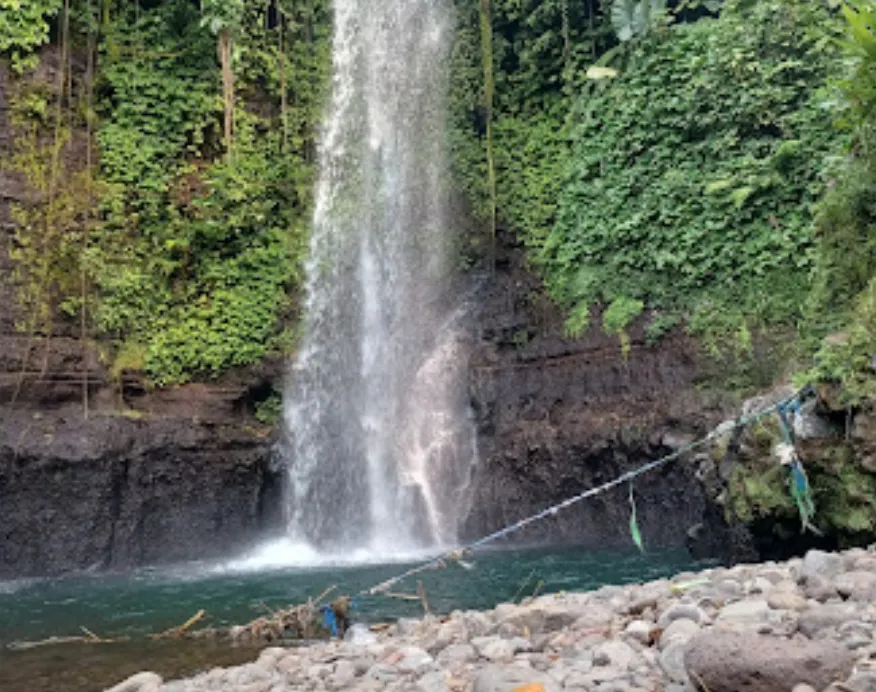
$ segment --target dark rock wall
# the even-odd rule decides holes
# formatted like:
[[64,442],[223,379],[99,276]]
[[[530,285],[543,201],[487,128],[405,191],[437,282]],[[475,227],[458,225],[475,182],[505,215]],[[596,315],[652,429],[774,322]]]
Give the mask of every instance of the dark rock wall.
[[223,425],[196,425],[184,420],[138,421],[104,416],[84,422],[77,413],[36,416],[22,410],[11,415],[7,410],[0,425],[0,578],[51,574],[90,568],[120,568],[225,556],[244,549],[281,523],[281,474],[271,466],[270,442]]
[[[722,418],[722,405],[696,388],[700,374],[699,355],[691,342],[677,334],[652,347],[645,344],[641,328],[631,328],[632,350],[624,359],[618,339],[604,334],[597,315],[587,333],[577,339],[566,338],[561,314],[542,297],[539,282],[524,267],[522,250],[505,234],[500,241],[495,275],[484,280],[480,326],[471,375],[472,402],[479,431],[480,463],[473,486],[473,500],[465,521],[465,533],[472,537],[489,532],[597,485],[672,451],[675,447],[702,434]],[[689,530],[704,521],[709,504],[690,460],[684,459],[644,475],[634,485],[639,524],[648,547],[684,548]],[[601,547],[630,547],[628,484],[587,500],[529,528],[518,536],[525,542],[567,541]],[[709,530],[721,530],[720,521],[709,520]]]

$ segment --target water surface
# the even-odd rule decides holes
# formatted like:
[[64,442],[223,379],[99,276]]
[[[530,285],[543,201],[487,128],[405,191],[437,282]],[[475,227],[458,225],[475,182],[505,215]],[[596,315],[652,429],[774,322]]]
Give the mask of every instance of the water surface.
[[[337,583],[337,593],[355,594],[405,570],[409,564],[384,564],[279,568],[251,571],[252,561],[222,566],[194,565],[113,575],[81,575],[64,579],[0,583],[0,689],[4,692],[87,692],[99,690],[139,670],[150,669],[171,678],[254,659],[253,650],[198,642],[146,642],[146,635],[179,625],[200,609],[208,611],[207,624],[215,626],[246,623],[270,609],[301,602]],[[486,608],[533,593],[593,589],[602,585],[649,581],[696,566],[684,552],[647,555],[565,549],[504,550],[477,554],[471,571],[455,566],[421,575],[431,608],[435,613],[448,613],[455,609]],[[356,619],[367,622],[386,621],[422,613],[417,603],[377,596],[360,598]],[[25,651],[9,650],[8,645],[13,642],[79,634],[83,626],[103,637],[131,636],[132,643],[52,646]],[[399,585],[397,591],[414,591],[414,582]]]

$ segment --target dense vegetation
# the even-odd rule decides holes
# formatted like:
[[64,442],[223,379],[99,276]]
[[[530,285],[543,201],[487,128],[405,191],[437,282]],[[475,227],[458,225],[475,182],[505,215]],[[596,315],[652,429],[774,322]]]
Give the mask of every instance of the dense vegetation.
[[[13,112],[18,145],[12,166],[39,192],[38,201],[15,210],[19,224],[13,249],[25,312],[22,328],[34,336],[51,335],[64,315],[81,316],[81,330],[112,344],[112,371],[144,370],[153,384],[170,384],[258,360],[289,343],[288,318],[300,283],[314,170],[314,132],[320,115],[327,73],[329,25],[327,3],[322,0],[292,3],[196,2],[177,0],[156,2],[92,1],[19,3],[5,0],[0,22],[0,50],[10,55],[17,73]],[[36,71],[35,49],[51,36],[56,50],[43,54],[47,64],[60,60],[53,80]]]
[[[751,359],[761,341],[776,358],[757,379],[732,380],[732,384],[766,386],[778,373],[776,367],[803,369],[817,361],[816,376],[842,379],[853,400],[873,384],[870,357],[876,350],[876,289],[867,290],[876,269],[872,225],[874,206],[870,137],[875,87],[871,5],[788,0],[658,3],[576,1],[459,3],[464,27],[477,27],[477,13],[491,12],[493,58],[488,67],[477,52],[478,34],[471,28],[460,31],[454,56],[453,140],[457,181],[477,214],[487,218],[493,198],[498,222],[516,230],[553,298],[567,310],[569,332],[579,333],[599,314],[603,328],[627,341],[626,326],[644,312],[652,341],[679,323],[700,336],[714,353]],[[491,68],[495,94],[485,103],[480,67]],[[853,325],[817,355],[823,336]],[[495,160],[495,189],[490,189],[487,160]]]
[[[798,371],[842,381],[851,402],[876,395],[871,356],[876,350],[876,262],[873,127],[876,92],[876,43],[871,0],[853,5],[799,0],[658,1],[654,0],[455,0],[458,18],[451,73],[451,145],[455,184],[487,229],[502,224],[516,231],[552,297],[567,311],[569,332],[580,333],[597,314],[603,328],[627,342],[627,325],[645,313],[651,340],[682,323],[714,348],[750,353],[759,338],[782,340]],[[143,369],[155,385],[179,382],[257,360],[289,343],[305,247],[313,169],[313,142],[326,82],[330,17],[327,1],[167,0],[0,0],[0,51],[18,77],[14,112],[18,146],[13,165],[38,193],[37,202],[17,210],[19,226],[12,255],[18,262],[25,330],[38,337],[56,331],[59,315],[77,317],[82,333],[112,344],[114,370]],[[466,253],[489,258],[491,249],[481,243]],[[55,58],[40,48],[51,41]]]

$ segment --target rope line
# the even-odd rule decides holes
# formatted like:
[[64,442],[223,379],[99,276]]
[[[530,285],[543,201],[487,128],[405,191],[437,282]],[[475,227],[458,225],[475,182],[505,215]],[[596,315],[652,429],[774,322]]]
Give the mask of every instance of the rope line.
[[444,552],[427,562],[361,592],[360,595],[373,595],[385,592],[394,585],[416,574],[444,566],[447,562],[458,561],[465,555],[501,538],[516,532],[535,522],[556,515],[560,511],[615,487],[631,481],[639,476],[662,467],[693,450],[711,443],[716,439],[737,429],[752,424],[773,413],[786,411],[805,394],[812,390],[808,385],[791,396],[765,408],[721,424],[704,437],[681,447],[660,459],[647,463],[600,485],[582,492],[543,510],[487,535],[465,546]]

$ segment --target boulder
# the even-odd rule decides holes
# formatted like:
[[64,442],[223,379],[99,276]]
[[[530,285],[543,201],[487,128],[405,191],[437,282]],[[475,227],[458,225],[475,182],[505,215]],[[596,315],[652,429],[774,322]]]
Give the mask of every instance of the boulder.
[[684,656],[685,667],[691,679],[710,692],[786,692],[797,684],[807,684],[819,690],[823,689],[833,681],[846,679],[854,666],[854,656],[844,647],[834,642],[826,641],[793,640],[746,633],[712,630],[700,634],[691,641]]

